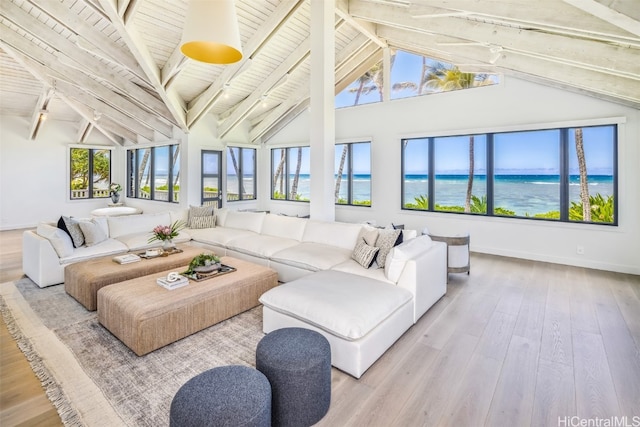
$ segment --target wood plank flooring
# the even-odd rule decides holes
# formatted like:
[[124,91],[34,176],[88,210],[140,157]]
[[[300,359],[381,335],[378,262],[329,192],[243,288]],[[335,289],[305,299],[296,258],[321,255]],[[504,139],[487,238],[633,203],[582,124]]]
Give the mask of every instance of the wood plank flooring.
[[[558,417],[608,418],[640,416],[640,276],[629,275],[472,253],[472,274],[451,274],[447,294],[358,380],[334,369],[332,376],[332,404],[329,412],[318,426],[558,426]],[[60,420],[15,343],[0,324],[0,426],[61,425]],[[21,231],[0,232],[0,278],[2,282],[21,277]]]

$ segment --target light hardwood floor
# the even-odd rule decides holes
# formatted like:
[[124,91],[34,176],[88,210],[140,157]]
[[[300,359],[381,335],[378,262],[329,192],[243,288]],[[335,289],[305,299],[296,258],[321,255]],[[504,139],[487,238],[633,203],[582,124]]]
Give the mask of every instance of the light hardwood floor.
[[[478,254],[473,254],[471,275],[452,273],[446,295],[358,380],[333,369],[332,408],[319,425],[324,426],[480,426],[559,426],[559,418],[577,416],[584,420],[627,416],[628,424],[640,413],[640,276],[636,276]],[[46,398],[29,367],[2,324],[2,356],[0,360],[0,425],[60,425],[60,420]],[[0,232],[1,282],[21,277],[21,231]]]

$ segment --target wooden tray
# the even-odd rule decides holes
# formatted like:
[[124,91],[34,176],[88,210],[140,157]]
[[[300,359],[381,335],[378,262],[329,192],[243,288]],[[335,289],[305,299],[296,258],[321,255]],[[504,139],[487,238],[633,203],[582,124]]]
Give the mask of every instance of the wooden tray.
[[183,251],[183,250],[178,248],[174,248],[173,250],[167,251],[162,250],[162,252],[161,253],[157,255],[151,256],[146,255],[146,251],[144,252],[137,253],[137,255],[144,259],[152,259],[160,257],[164,257],[175,254],[184,252]]

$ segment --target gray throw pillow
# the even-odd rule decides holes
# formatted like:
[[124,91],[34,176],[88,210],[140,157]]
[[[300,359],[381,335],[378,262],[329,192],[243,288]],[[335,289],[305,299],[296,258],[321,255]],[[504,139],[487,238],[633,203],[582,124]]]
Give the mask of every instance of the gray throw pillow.
[[386,258],[391,249],[395,246],[401,242],[401,229],[380,229],[378,237],[376,241],[376,246],[380,249],[377,256],[376,261],[379,267],[380,268],[384,268]]
[[192,228],[193,217],[214,216],[214,206],[199,206],[201,207],[193,206],[189,206],[187,226],[188,228]]
[[370,268],[373,263],[378,252],[379,248],[369,245],[361,238],[356,245],[352,253],[351,257],[361,265],[366,268]]
[[195,229],[211,228],[215,228],[216,222],[216,215],[209,215],[207,216],[195,216],[191,218],[191,224],[190,228]]
[[86,246],[92,246],[104,241],[107,240],[107,236],[100,225],[94,220],[89,221],[80,221],[79,226],[82,231],[84,235]]
[[57,227],[65,231],[70,237],[73,243],[74,248],[81,247],[85,241],[83,233],[77,221],[65,216],[61,216],[58,222]]

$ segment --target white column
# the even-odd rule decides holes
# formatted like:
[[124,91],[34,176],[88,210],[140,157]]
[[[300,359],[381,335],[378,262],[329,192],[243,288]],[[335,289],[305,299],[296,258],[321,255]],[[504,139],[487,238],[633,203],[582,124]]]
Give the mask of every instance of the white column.
[[331,221],[335,220],[334,179],[335,107],[334,101],[335,73],[335,0],[311,0],[311,32],[310,127],[310,218],[318,220]]

